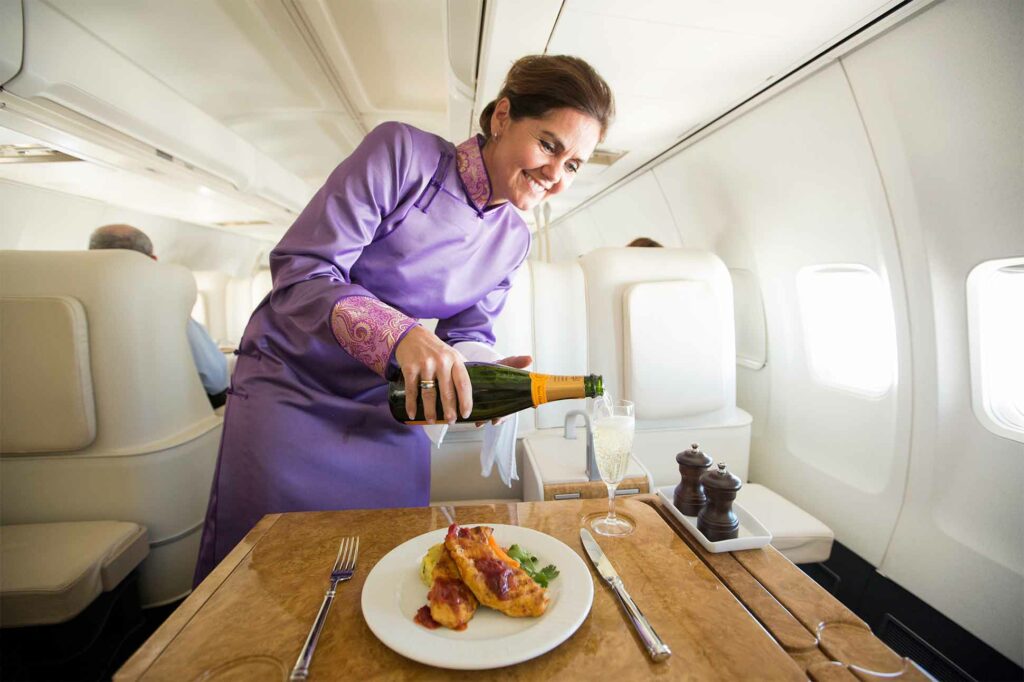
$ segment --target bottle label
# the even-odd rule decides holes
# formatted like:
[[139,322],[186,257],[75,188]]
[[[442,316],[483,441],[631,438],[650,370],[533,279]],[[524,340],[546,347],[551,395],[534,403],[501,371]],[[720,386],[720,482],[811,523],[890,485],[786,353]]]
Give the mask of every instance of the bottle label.
[[584,376],[560,376],[534,373],[530,373],[532,398],[534,406],[557,400],[572,398],[585,398]]

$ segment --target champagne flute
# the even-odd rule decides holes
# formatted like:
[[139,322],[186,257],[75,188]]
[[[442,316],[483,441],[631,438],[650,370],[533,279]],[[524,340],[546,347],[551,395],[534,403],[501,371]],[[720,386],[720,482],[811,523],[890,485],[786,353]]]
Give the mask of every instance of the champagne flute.
[[615,513],[615,491],[624,477],[630,458],[635,428],[634,405],[631,401],[600,400],[595,402],[592,418],[594,437],[595,457],[601,477],[607,486],[609,499],[609,508],[607,516],[593,520],[590,527],[597,533],[608,536],[620,536],[630,534],[634,529],[634,525],[626,518],[617,517]]

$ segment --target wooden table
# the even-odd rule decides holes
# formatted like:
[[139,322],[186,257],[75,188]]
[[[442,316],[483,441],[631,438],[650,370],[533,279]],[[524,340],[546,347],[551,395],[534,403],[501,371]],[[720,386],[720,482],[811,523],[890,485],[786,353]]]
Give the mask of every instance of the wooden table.
[[[358,570],[353,580],[340,586],[311,667],[311,679],[449,679],[453,677],[510,680],[577,679],[644,679],[875,680],[880,672],[888,679],[928,679],[910,662],[899,657],[873,636],[862,621],[772,548],[710,555],[673,519],[657,497],[647,495],[618,501],[617,508],[637,522],[638,532],[621,539],[598,538],[637,603],[674,653],[665,663],[651,663],[614,596],[594,572],[595,592],[591,613],[574,635],[553,651],[526,662],[496,670],[458,673],[416,663],[389,650],[370,632],[360,612],[360,592],[368,571],[392,548],[427,531],[447,527],[449,521],[440,508],[426,508],[280,514],[266,516],[116,674],[114,680],[223,680],[286,679],[319,606],[340,536],[355,534],[362,536]],[[586,559],[577,535],[583,519],[606,508],[600,499],[461,507],[454,508],[459,523],[500,523],[530,527],[559,539]],[[243,659],[252,667],[235,667]]]

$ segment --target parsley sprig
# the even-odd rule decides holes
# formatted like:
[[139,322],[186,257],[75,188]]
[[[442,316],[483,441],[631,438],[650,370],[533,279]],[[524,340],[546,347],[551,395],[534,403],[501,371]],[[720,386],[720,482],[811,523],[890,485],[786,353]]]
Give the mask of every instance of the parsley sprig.
[[508,555],[515,560],[520,562],[520,567],[538,584],[542,587],[547,588],[549,582],[559,575],[559,571],[554,565],[550,564],[543,568],[539,568],[538,563],[538,558],[514,543],[508,550]]

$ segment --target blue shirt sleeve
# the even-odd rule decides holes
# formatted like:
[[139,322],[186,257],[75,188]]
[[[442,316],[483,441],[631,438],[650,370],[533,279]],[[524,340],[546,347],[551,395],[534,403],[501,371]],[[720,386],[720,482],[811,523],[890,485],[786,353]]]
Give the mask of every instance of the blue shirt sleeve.
[[189,317],[187,328],[187,336],[192,356],[204,388],[207,394],[216,395],[226,390],[229,382],[226,359],[204,328],[197,322]]

